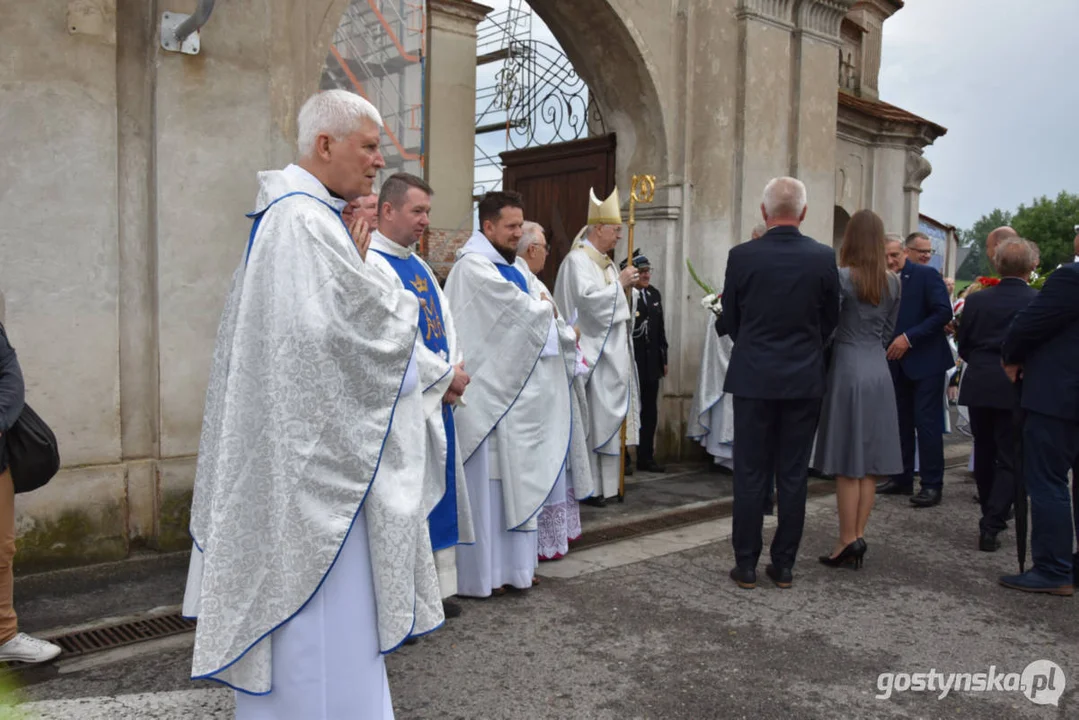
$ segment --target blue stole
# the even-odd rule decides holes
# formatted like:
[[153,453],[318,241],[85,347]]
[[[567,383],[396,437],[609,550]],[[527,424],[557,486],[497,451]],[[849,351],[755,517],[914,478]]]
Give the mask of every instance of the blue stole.
[[[385,259],[398,275],[404,286],[422,301],[419,323],[419,331],[426,347],[449,362],[448,343],[442,319],[442,311],[436,289],[438,285],[429,275],[421,262],[413,254],[405,259],[374,249]],[[450,405],[442,404],[442,416],[447,440],[446,493],[428,517],[432,550],[437,551],[457,545],[459,540],[458,515],[455,472],[456,458],[454,417]]]
[[528,294],[527,284],[524,277],[518,269],[513,265],[506,265],[494,263],[500,274],[507,280],[516,285],[526,294]]

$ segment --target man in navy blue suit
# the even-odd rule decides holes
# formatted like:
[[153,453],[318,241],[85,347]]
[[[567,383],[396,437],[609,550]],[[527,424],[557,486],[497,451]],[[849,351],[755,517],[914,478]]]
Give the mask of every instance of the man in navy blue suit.
[[900,271],[902,294],[894,338],[887,352],[895,385],[904,471],[879,485],[876,492],[883,494],[912,495],[916,436],[920,463],[921,491],[910,500],[915,507],[930,507],[941,503],[944,466],[943,453],[945,372],[956,364],[946,340],[945,327],[954,319],[947,289],[939,272],[927,264],[934,253],[930,240],[922,233],[913,233],[906,240],[906,260]]
[[1073,596],[1079,557],[1073,554],[1073,514],[1068,491],[1068,470],[1079,465],[1079,262],[1062,266],[1052,273],[1035,299],[1016,316],[1003,343],[1002,356],[1006,372],[1014,380],[1021,374],[1023,379],[1021,405],[1027,412],[1023,433],[1023,472],[1030,500],[1032,569],[1024,573],[1000,578],[1001,585],[1018,590]]
[[979,542],[979,550],[991,552],[1001,547],[996,535],[1007,528],[1007,517],[1016,493],[1015,474],[1019,460],[1016,456],[1019,397],[1015,387],[1004,372],[1001,361],[1001,346],[1014,317],[1030,303],[1038,293],[1027,282],[1036,262],[1031,244],[1024,240],[1016,238],[1002,241],[995,251],[994,264],[1001,278],[999,285],[971,294],[967,299],[957,333],[958,350],[966,365],[960,389],[959,404],[969,408],[971,428],[974,436],[975,462],[974,470],[982,512]]
[[743,589],[755,588],[757,563],[762,550],[762,529],[766,494],[774,471],[778,501],[778,525],[771,547],[771,562],[765,572],[779,588],[791,588],[793,566],[804,527],[809,457],[825,388],[824,344],[837,327],[839,314],[839,280],[833,249],[802,234],[799,229],[807,210],[805,184],[791,177],[773,179],[765,188],[761,210],[769,231],[756,240],[736,246],[729,253],[722,299],[723,318],[734,344],[723,390],[734,398],[734,497],[732,542],[737,563],[729,575]]

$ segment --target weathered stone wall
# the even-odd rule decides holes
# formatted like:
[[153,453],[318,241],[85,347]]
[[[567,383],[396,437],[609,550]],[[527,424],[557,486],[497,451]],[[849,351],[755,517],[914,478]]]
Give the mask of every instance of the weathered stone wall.
[[[193,0],[44,0],[34,3],[0,0],[0,42],[6,62],[0,65],[0,158],[0,278],[9,329],[23,361],[31,401],[56,428],[66,467],[50,486],[18,500],[21,565],[28,568],[123,556],[134,543],[162,549],[187,546],[186,526],[206,381],[221,305],[246,240],[257,171],[291,161],[298,106],[317,86],[327,47],[348,0],[233,0],[218,5],[202,35],[200,56],[163,53],[158,42],[161,11],[191,12]],[[590,87],[610,129],[618,134],[617,174],[624,201],[632,174],[656,174],[656,200],[639,208],[636,244],[648,250],[666,306],[671,368],[662,390],[659,452],[686,457],[698,450],[684,439],[686,415],[696,381],[706,316],[684,266],[688,258],[713,284],[722,284],[726,254],[758,220],[759,195],[769,177],[793,173],[805,178],[810,194],[809,232],[828,242],[835,207],[879,206],[894,223],[918,211],[910,180],[921,172],[909,156],[836,143],[836,48],[839,19],[854,0],[598,0],[586,3],[534,0],[533,9],[547,22]],[[431,0],[440,16],[432,22],[427,155],[436,202],[427,255],[442,276],[470,232],[472,108],[466,96],[475,83],[473,24],[485,8],[462,0]],[[853,175],[856,155],[860,180],[837,201],[836,161]]]
[[298,104],[316,88],[322,59],[346,0],[240,0],[218,4],[196,57],[159,51],[159,24],[162,11],[191,12],[196,0],[177,0],[166,7],[148,0],[45,0],[33,3],[0,1],[0,42],[6,61],[0,65],[0,154],[6,166],[0,181],[0,283],[6,299],[6,323],[28,381],[28,400],[51,423],[59,439],[65,469],[47,487],[16,499],[21,569],[123,557],[133,543],[169,549],[187,545],[187,516],[211,349],[228,282],[240,256],[250,222],[242,215],[253,203],[256,171],[291,160]]

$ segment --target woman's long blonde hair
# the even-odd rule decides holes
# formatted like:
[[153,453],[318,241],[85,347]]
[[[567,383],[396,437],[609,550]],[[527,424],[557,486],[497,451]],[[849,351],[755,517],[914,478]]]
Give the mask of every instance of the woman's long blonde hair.
[[877,214],[870,210],[860,210],[852,216],[845,230],[840,253],[840,266],[850,268],[851,279],[858,299],[872,305],[878,305],[888,290],[887,268],[885,253],[886,240],[883,222]]

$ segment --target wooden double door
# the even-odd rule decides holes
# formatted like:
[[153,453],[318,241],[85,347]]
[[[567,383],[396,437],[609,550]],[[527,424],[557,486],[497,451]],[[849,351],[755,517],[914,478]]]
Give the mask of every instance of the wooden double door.
[[501,153],[503,168],[503,189],[516,191],[524,197],[526,219],[542,225],[551,250],[539,278],[553,291],[558,269],[571,247],[572,240],[587,221],[589,190],[593,188],[601,201],[613,190],[615,183],[615,134]]

